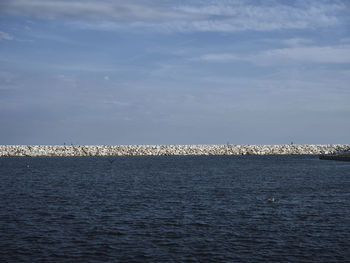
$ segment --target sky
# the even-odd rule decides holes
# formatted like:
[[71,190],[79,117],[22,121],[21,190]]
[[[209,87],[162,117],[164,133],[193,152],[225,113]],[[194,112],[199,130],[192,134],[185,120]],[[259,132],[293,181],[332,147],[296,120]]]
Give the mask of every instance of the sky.
[[337,144],[350,143],[350,0],[297,0],[293,1],[273,0],[129,0],[0,0],[0,144],[88,144],[93,145],[180,144],[287,144]]

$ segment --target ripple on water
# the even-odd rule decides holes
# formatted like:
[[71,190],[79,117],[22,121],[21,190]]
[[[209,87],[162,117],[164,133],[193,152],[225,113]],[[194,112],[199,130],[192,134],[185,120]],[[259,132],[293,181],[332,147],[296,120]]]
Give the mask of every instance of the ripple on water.
[[344,262],[349,259],[350,207],[349,201],[350,177],[350,164],[320,161],[314,156],[205,156],[163,157],[116,157],[112,163],[105,157],[65,158],[0,158],[0,230],[0,261],[5,262],[73,262],[77,261],[98,262],[118,261],[125,262],[269,262]]

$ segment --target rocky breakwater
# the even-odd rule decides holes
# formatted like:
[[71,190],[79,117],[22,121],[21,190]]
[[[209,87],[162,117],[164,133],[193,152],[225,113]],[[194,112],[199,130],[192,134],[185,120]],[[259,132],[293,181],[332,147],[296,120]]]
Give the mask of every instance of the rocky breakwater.
[[145,145],[115,146],[68,146],[64,145],[52,146],[45,145],[41,146],[21,145],[0,145],[0,156],[60,156],[146,156],[169,155],[306,155],[331,154],[336,152],[350,149],[350,145],[340,145],[335,145]]

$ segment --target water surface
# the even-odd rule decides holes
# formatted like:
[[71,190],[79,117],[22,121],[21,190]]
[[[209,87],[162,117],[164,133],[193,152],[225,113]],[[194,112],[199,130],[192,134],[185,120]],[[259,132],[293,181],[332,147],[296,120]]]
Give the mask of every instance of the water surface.
[[[0,262],[262,262],[344,262],[350,259],[350,163],[318,160],[316,156],[161,156],[157,157],[76,157],[0,158]],[[267,202],[273,198],[276,202]]]

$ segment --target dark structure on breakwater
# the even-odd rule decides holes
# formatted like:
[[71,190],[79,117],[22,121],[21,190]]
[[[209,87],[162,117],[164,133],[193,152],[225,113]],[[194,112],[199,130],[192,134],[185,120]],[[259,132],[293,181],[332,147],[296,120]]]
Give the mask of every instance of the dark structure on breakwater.
[[323,155],[319,155],[319,159],[324,160],[328,160],[345,161],[350,161],[350,152],[346,152],[342,153],[333,154]]

